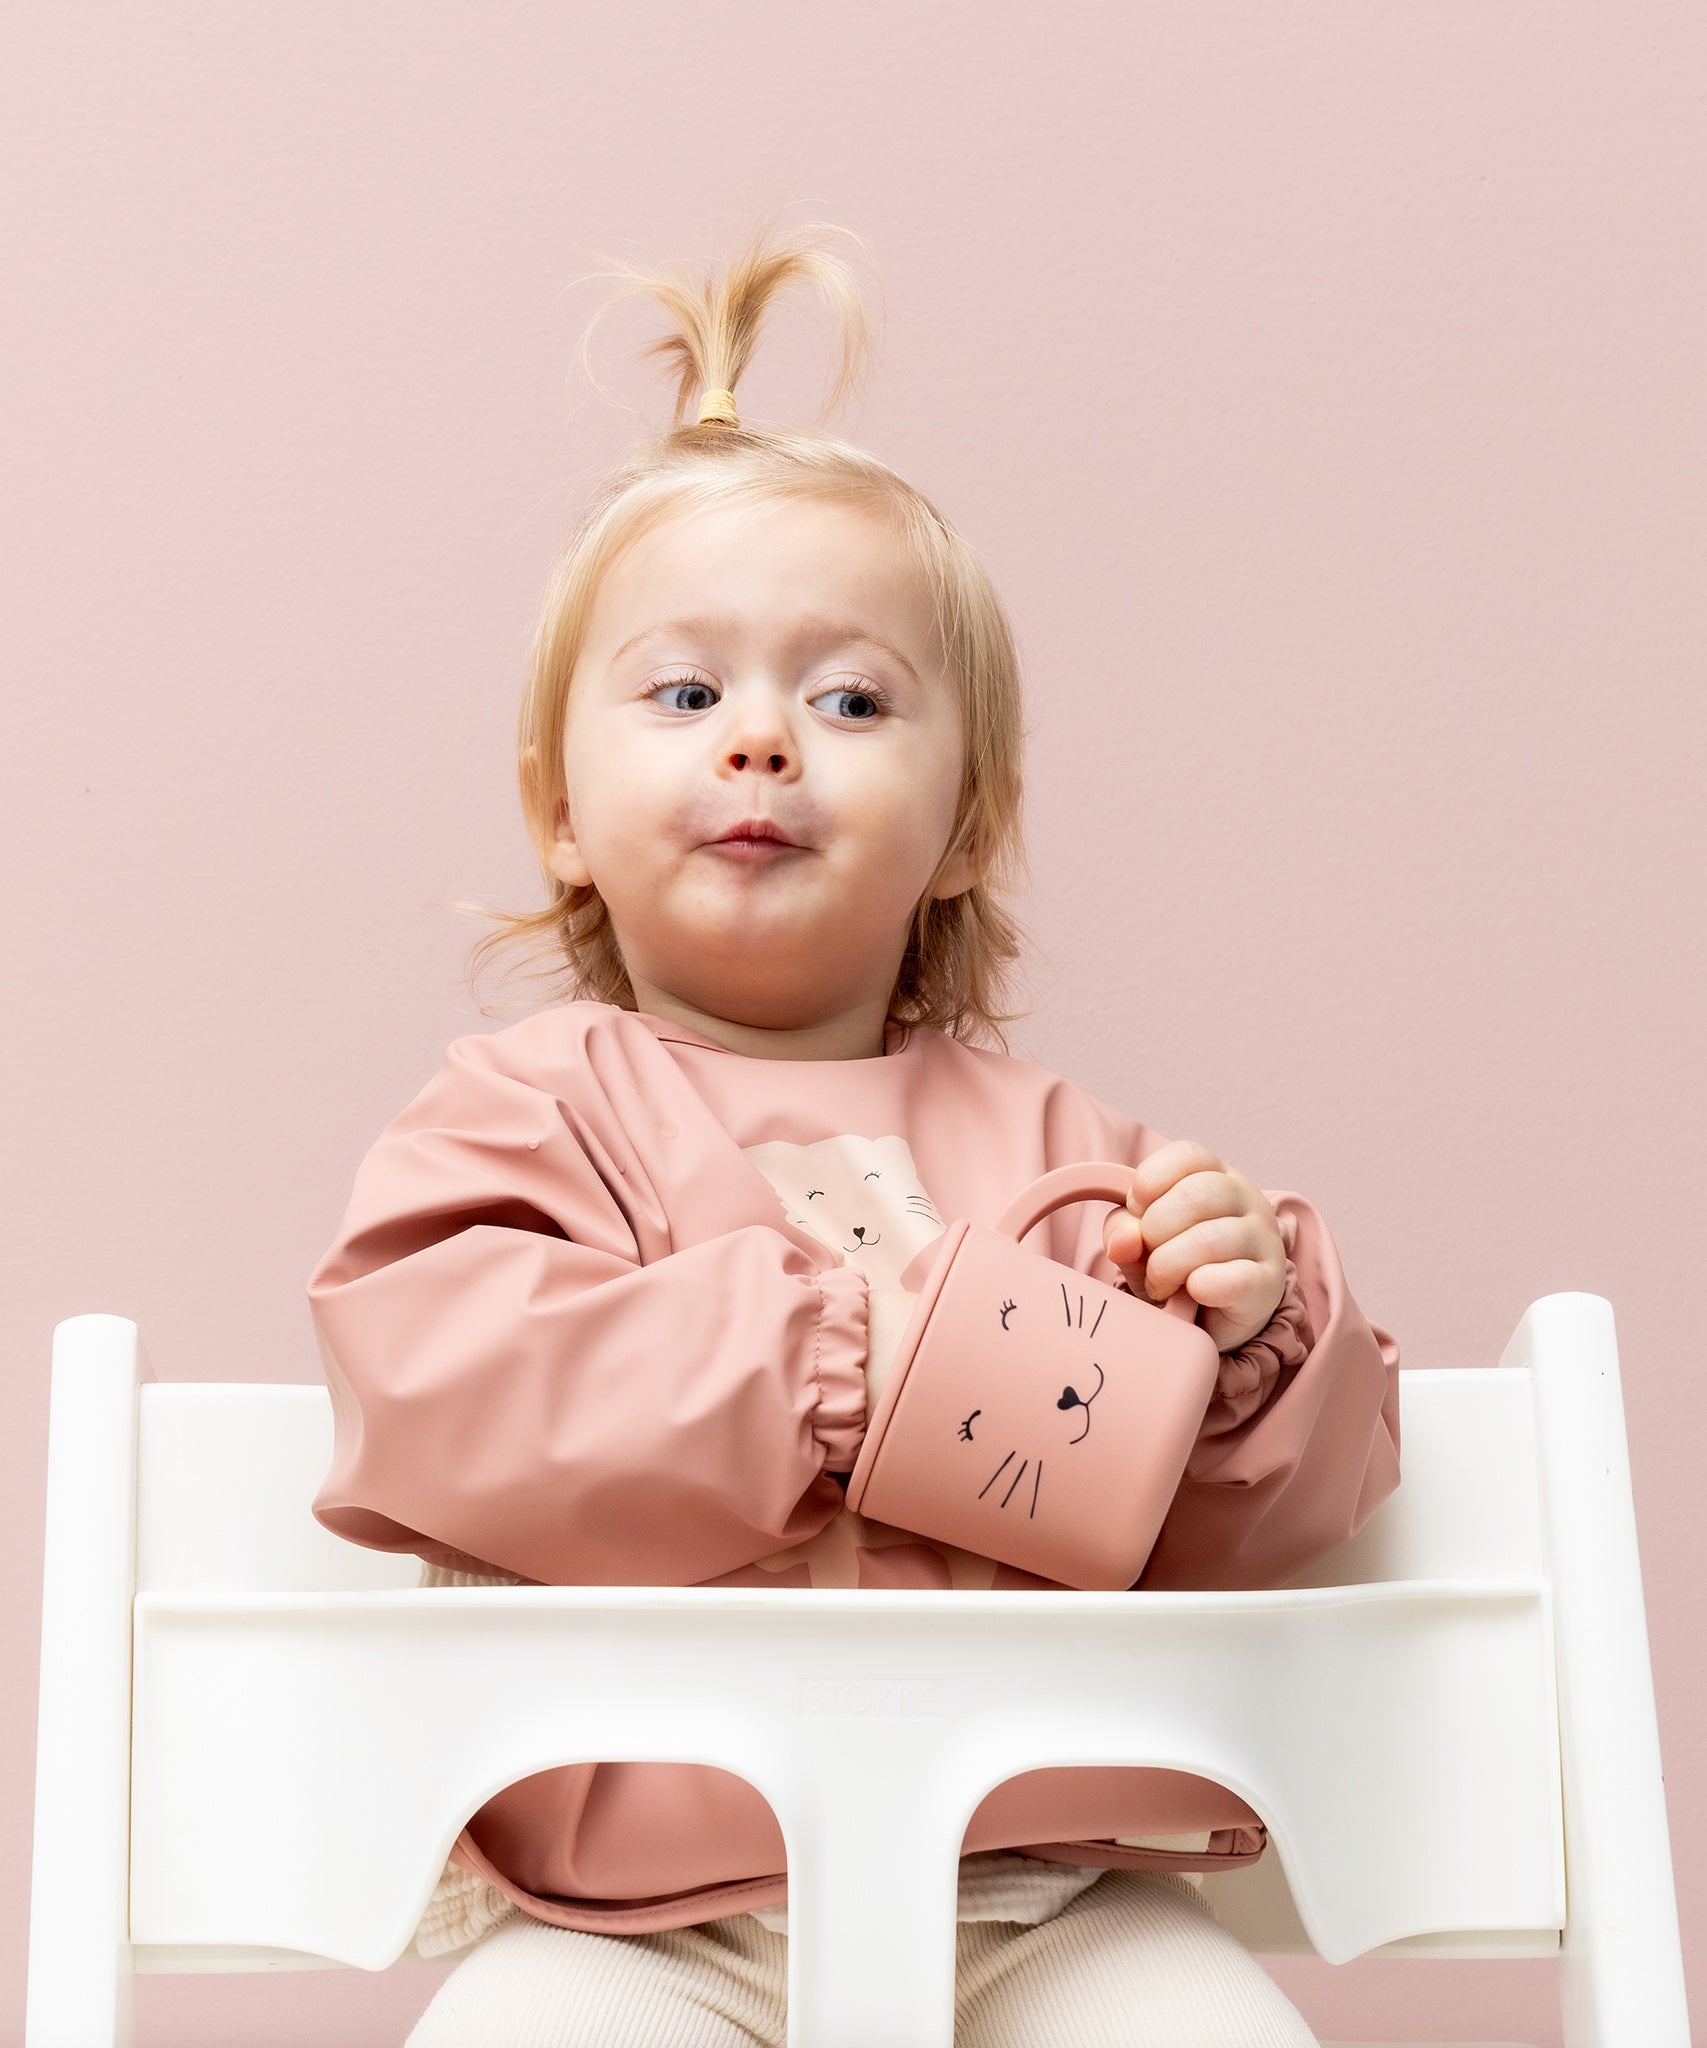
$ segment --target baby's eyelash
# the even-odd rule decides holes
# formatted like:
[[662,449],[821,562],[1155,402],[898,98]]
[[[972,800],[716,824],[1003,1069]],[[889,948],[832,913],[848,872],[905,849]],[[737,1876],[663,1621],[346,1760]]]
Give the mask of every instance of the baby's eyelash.
[[705,685],[705,679],[694,674],[672,675],[658,679],[647,687],[645,695],[650,698],[667,689],[692,685]]
[[[832,695],[840,694],[870,697],[881,712],[888,713],[893,707],[889,695],[882,687],[861,677],[844,685],[835,686],[819,694]],[[670,688],[694,685],[715,688],[706,678],[696,673],[689,672],[657,678],[646,690],[647,698]],[[875,722],[867,717],[848,722]]]

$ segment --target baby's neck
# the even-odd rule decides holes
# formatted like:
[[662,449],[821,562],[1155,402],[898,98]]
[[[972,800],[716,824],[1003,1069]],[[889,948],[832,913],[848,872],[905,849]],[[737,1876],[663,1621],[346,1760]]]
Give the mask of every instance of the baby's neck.
[[824,1061],[882,1057],[886,1049],[887,1001],[878,998],[841,1013],[795,1026],[771,1027],[720,1017],[653,985],[635,982],[634,991],[638,1010],[687,1027],[741,1056],[773,1059]]

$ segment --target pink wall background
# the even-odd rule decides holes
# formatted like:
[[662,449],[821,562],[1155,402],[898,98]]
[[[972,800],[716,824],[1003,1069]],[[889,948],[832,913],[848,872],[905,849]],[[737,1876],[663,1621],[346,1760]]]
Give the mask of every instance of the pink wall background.
[[[302,1283],[339,1217],[356,1159],[460,1033],[487,1028],[458,982],[475,925],[440,908],[449,897],[538,901],[510,760],[523,654],[554,540],[590,479],[666,409],[639,310],[601,329],[601,401],[572,360],[603,254],[713,258],[771,201],[872,239],[890,315],[870,406],[831,423],[917,479],[981,547],[1014,612],[1028,664],[1035,1005],[1013,1048],[1324,1209],[1359,1299],[1420,1367],[1494,1362],[1528,1301],[1559,1288],[1604,1293],[1617,1313],[1681,1909],[1697,2010],[1705,2010],[1700,1445],[1703,894],[1703,15],[1680,5],[1111,5],[591,5],[91,8],[12,0],[0,43],[6,595],[3,775],[7,924],[5,1663],[0,1678],[0,2043],[22,2040],[48,1363],[54,1322],[93,1309],[137,1319],[162,1379],[316,1379]],[[140,2048],[398,2044],[448,1966],[140,1982]],[[1558,2040],[1548,1964],[1274,1964],[1319,2032]],[[744,412],[805,423],[829,384],[828,326],[802,294],[742,388]]]

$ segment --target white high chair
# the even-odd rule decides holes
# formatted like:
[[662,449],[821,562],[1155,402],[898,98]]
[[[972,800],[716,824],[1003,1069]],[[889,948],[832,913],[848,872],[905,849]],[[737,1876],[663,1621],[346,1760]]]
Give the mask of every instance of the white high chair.
[[1566,2048],[1687,2048],[1688,2026],[1612,1312],[1602,1297],[1560,1292],[1529,1307],[1496,1369],[1401,1370],[1403,1483],[1357,1535],[1281,1591],[1034,1593],[583,1587],[421,1589],[418,1560],[346,1544],[315,1523],[308,1505],[331,1457],[330,1399],[320,1384],[155,1384],[133,1322],[95,1313],[60,1322],[54,1336],[26,2048],[127,2048],[132,1972],[390,1965],[404,1955],[460,1827],[490,1795],[521,1776],[578,1759],[672,1759],[713,1764],[746,1776],[773,1804],[788,1848],[790,2048],[950,2048],[957,1860],[967,1818],[992,1786],[1036,1766],[1154,1764],[1224,1781],[1266,1819],[1271,1847],[1256,1865],[1205,1880],[1213,1910],[1253,1951],[1452,1958],[1557,1955]]

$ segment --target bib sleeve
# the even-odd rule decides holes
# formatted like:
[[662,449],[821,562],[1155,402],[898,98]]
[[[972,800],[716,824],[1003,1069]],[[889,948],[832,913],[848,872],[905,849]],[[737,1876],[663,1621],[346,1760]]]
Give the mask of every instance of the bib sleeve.
[[653,1184],[649,1228],[638,1228],[637,1159],[608,1103],[564,1102],[505,1067],[487,1037],[453,1043],[438,1074],[364,1155],[337,1235],[307,1280],[308,1304],[334,1412],[334,1456],[311,1508],[324,1527],[351,1541],[467,1571],[496,1567],[543,1584],[697,1584],[813,1536],[840,1510],[843,1495],[828,1470],[851,1466],[865,1427],[866,1281],[858,1267],[819,1261],[785,1232],[754,1221],[673,1249]]

